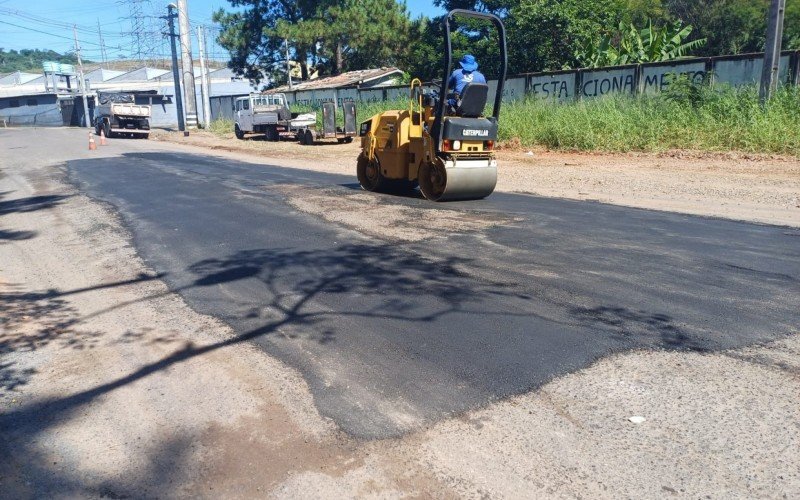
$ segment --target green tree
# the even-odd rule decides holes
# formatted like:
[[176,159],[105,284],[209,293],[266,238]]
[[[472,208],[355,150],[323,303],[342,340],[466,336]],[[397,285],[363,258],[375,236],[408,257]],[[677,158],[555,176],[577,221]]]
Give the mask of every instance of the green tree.
[[443,45],[441,34],[442,33],[440,19],[434,20],[425,17],[421,17],[412,21],[409,30],[409,45],[398,65],[410,74],[412,78],[419,78],[424,81],[429,81],[441,78]]
[[698,55],[707,56],[753,52],[763,50],[766,28],[766,20],[768,0],[712,0],[701,2],[694,0],[665,0],[665,6],[672,17],[695,27],[695,36],[707,38],[707,44],[697,52]]
[[594,39],[598,33],[602,33],[614,28],[625,18],[626,11],[623,3],[604,0],[523,0],[509,12],[507,23],[510,43],[510,65],[512,73],[517,73],[553,70],[576,66],[578,62],[576,56],[587,40]]
[[[665,7],[670,15],[694,26],[696,36],[708,38],[708,44],[698,52],[699,55],[710,56],[763,51],[766,34],[766,22],[770,0],[710,0],[703,2],[692,0],[664,0]],[[786,0],[783,46],[786,50],[800,49],[800,0]]]
[[392,0],[342,0],[338,1],[319,2],[314,16],[295,23],[283,22],[278,24],[277,34],[315,48],[314,57],[325,72],[335,74],[350,70],[392,65],[396,65],[401,60],[408,49],[411,24],[405,5]]
[[670,21],[671,19],[663,4],[662,0],[619,0],[623,11],[623,20],[625,23],[640,26],[652,21],[657,24],[661,24]]
[[455,9],[460,9],[471,10],[481,12],[486,12],[502,16],[506,15],[510,9],[519,4],[519,0],[486,0],[482,1],[478,0],[434,0],[433,4],[448,11]]
[[[279,78],[282,73],[279,69],[285,62],[285,54],[284,39],[278,35],[277,28],[280,21],[296,23],[313,16],[316,11],[316,2],[312,0],[227,0],[236,10],[230,12],[220,9],[214,13],[213,18],[222,28],[217,42],[230,53],[229,66],[243,76],[257,83],[263,81],[265,76]],[[313,47],[301,44],[292,44],[293,59],[300,64],[303,80],[308,78],[308,59]]]
[[800,50],[800,0],[787,0],[786,5],[784,28],[783,49],[786,50]]

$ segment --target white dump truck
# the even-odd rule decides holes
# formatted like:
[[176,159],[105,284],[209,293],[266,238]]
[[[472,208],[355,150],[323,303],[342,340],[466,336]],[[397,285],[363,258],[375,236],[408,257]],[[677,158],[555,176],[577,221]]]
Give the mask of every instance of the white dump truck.
[[109,93],[101,92],[97,94],[95,113],[95,130],[98,136],[102,130],[106,137],[128,137],[149,138],[151,107],[147,105],[135,105],[135,95],[128,93]]
[[234,131],[237,139],[244,139],[246,133],[263,133],[268,141],[276,141],[282,137],[290,137],[296,139],[305,145],[307,136],[312,142],[315,135],[316,119],[316,113],[292,113],[289,108],[284,94],[251,94],[250,96],[238,98],[234,103],[235,121]]

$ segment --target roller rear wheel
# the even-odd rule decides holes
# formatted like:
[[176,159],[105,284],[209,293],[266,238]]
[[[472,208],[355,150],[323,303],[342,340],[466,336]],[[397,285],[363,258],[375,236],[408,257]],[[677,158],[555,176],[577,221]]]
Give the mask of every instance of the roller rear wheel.
[[383,176],[380,170],[380,166],[377,159],[369,160],[363,153],[358,157],[357,168],[357,176],[362,189],[373,192],[382,192],[386,187],[387,181]]
[[420,190],[427,200],[438,201],[445,192],[447,181],[447,173],[444,165],[439,161],[432,161],[434,162],[423,163],[420,167],[418,179]]

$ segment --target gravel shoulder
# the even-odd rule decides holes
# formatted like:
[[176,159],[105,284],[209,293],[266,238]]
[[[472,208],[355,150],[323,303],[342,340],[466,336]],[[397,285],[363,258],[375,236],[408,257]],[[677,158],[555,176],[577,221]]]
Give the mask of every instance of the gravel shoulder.
[[[40,148],[17,140],[16,131],[0,132],[0,147],[9,153],[0,158],[0,466],[0,491],[11,497],[279,497],[585,497],[800,497],[800,334],[767,345],[714,354],[634,352],[600,360],[585,370],[553,380],[542,389],[455,417],[397,439],[363,442],[344,435],[317,413],[306,384],[296,372],[248,344],[226,344],[232,333],[223,323],[193,311],[140,260],[114,211],[85,197],[64,181],[63,161],[89,157],[79,131],[48,131],[48,147]],[[168,150],[172,145],[140,141],[111,145],[95,154],[117,155],[125,148]],[[642,424],[631,423],[632,415],[646,418]]]
[[[550,197],[597,201],[618,205],[787,226],[800,227],[800,158],[743,154],[739,153],[715,154],[688,152],[609,154],[568,153],[505,149],[498,151],[500,169],[497,189],[501,191],[527,193]],[[355,162],[360,147],[357,141],[348,145],[340,145],[330,141],[320,141],[310,148],[291,142],[272,143],[261,140],[256,136],[240,142],[231,134],[224,137],[201,131],[193,131],[189,137],[173,132],[157,131],[152,134],[155,140],[206,148],[222,153],[236,153],[283,166],[354,176]]]

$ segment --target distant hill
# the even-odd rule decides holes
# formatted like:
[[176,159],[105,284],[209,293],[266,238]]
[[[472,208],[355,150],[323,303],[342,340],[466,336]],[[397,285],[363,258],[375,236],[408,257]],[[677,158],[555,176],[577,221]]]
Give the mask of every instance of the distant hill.
[[[84,62],[84,68],[87,72],[101,67],[107,69],[119,71],[131,71],[145,66],[154,68],[165,69],[171,69],[171,59],[149,59],[145,60],[131,59],[125,59],[121,60],[115,60],[104,63],[93,62],[88,64]],[[209,60],[207,65],[211,69],[219,69],[227,67],[224,62]],[[194,65],[199,67],[199,60],[195,60]]]
[[[41,72],[43,61],[52,61],[69,64],[77,64],[77,59],[74,54],[63,54],[50,50],[28,49],[6,51],[0,47],[0,73],[9,73],[17,71],[30,72]],[[91,61],[84,60],[85,63],[91,63]]]
[[[38,73],[42,72],[42,62],[47,61],[52,61],[69,64],[77,65],[77,59],[74,54],[63,54],[50,50],[28,49],[6,51],[0,47],[0,75],[17,71]],[[108,69],[120,71],[130,71],[145,66],[164,69],[171,69],[171,59],[150,59],[146,60],[128,59],[109,61],[104,63],[83,59],[84,68],[86,72],[102,67]],[[207,63],[210,69],[220,69],[227,66],[224,62],[211,60]],[[199,61],[195,61],[195,65],[199,66]]]

